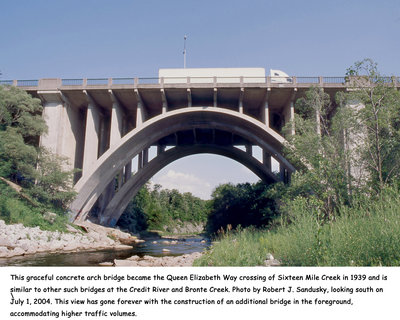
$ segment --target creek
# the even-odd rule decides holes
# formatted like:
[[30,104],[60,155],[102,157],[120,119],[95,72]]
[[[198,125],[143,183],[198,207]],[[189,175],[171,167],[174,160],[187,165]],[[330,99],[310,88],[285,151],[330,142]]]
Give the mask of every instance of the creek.
[[[189,254],[195,252],[201,252],[210,246],[210,241],[202,237],[188,237],[179,239],[157,238],[152,237],[144,238],[145,242],[140,243],[133,245],[132,249],[120,250],[103,250],[78,252],[60,253],[41,253],[30,255],[7,258],[0,258],[0,266],[96,266],[100,263],[105,262],[113,262],[114,259],[125,259],[135,255],[142,256],[146,255],[158,257],[163,256],[177,256],[185,254]],[[163,243],[163,241],[174,241],[175,239],[176,243],[172,244]],[[163,252],[163,249],[171,250],[167,253]]]

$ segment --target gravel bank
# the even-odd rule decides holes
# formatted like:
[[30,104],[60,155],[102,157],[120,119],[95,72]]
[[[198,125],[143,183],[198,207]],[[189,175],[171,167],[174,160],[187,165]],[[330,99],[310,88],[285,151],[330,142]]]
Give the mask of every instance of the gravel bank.
[[2,220],[0,220],[0,257],[4,258],[46,252],[66,252],[85,251],[103,249],[131,249],[130,244],[143,241],[129,234],[116,229],[103,227],[86,221],[80,225],[81,231],[70,226],[68,233],[44,231],[37,227],[25,227],[21,224],[8,225]]

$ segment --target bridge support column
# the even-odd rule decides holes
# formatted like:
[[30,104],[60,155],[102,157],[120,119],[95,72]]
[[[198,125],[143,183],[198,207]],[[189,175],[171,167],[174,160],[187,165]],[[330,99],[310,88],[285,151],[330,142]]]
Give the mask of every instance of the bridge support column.
[[167,112],[168,108],[168,102],[166,97],[165,90],[163,89],[161,89],[162,105],[162,114],[165,114]]
[[111,118],[110,139],[110,146],[113,146],[119,143],[120,140],[124,133],[123,131],[124,123],[124,112],[113,93],[112,90],[109,90],[112,100],[113,104],[112,105]]
[[252,145],[248,144],[246,146],[245,144],[246,153],[252,156]]
[[91,169],[98,157],[99,149],[99,141],[100,129],[101,115],[99,111],[93,103],[89,102],[87,109],[86,123],[85,136],[84,148],[83,171],[84,175],[91,171]]
[[68,163],[66,169],[70,170],[74,168],[82,168],[82,151],[76,146],[83,145],[80,141],[83,140],[83,132],[82,128],[84,125],[81,119],[81,115],[78,109],[72,109],[71,105],[61,92],[50,91],[52,92],[39,91],[39,94],[43,102],[43,117],[46,122],[48,128],[48,132],[40,137],[40,145],[48,149],[55,154],[63,156],[68,159]]
[[268,88],[265,94],[264,100],[263,103],[263,109],[261,110],[262,116],[262,120],[267,127],[270,127],[269,110],[269,98],[271,90],[271,88]]
[[148,162],[148,157],[149,149],[147,148],[146,147],[143,151],[143,166],[145,166]]
[[294,105],[295,97],[297,92],[297,88],[294,88],[294,89],[287,105],[285,109],[284,108],[284,113],[285,123],[289,123],[290,122],[292,123],[289,134],[292,135],[296,134],[295,133],[294,116],[295,116]]
[[268,170],[272,171],[272,162],[271,155],[264,151],[263,152],[263,162],[264,166],[266,166]]
[[280,177],[281,181],[285,182],[286,178],[286,170],[284,166],[280,163]]
[[137,101],[136,120],[136,127],[138,127],[142,125],[142,124],[146,119],[146,113],[145,106],[142,99],[138,89],[135,89],[135,92],[137,97]]
[[130,161],[125,165],[124,178],[125,183],[131,178],[132,174],[132,160]]
[[239,100],[239,113],[243,114],[244,113],[243,104],[244,88],[242,88],[240,89]]
[[192,106],[192,100],[191,91],[188,87],[187,92],[188,107],[191,108]]
[[158,157],[161,153],[165,152],[166,146],[164,145],[157,145],[157,155]]

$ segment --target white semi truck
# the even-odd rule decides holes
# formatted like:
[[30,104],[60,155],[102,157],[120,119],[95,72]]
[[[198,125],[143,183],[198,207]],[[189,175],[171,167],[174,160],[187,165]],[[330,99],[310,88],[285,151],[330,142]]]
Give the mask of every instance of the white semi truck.
[[[266,73],[264,68],[175,68],[173,69],[159,69],[159,79],[163,78],[164,83],[186,83],[189,77],[191,83],[209,83],[214,81],[214,78],[217,83],[240,83],[241,77],[243,77],[243,83],[265,83]],[[274,83],[292,83],[292,78],[288,76],[285,72],[271,68],[270,72],[271,82]]]

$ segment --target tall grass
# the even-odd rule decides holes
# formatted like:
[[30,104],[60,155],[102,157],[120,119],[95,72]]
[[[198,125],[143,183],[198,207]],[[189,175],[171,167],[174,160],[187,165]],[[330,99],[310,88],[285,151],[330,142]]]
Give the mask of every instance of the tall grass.
[[25,227],[39,227],[43,230],[56,231],[66,231],[66,225],[68,221],[67,216],[61,213],[57,214],[54,222],[50,222],[44,218],[43,213],[52,208],[34,207],[22,198],[13,190],[8,186],[4,182],[0,181],[0,219],[4,220],[8,224],[22,223]]
[[201,258],[197,259],[194,263],[195,266],[254,266],[261,265],[265,259],[267,253],[266,248],[262,241],[263,232],[250,227],[245,229],[238,228],[235,232],[229,231],[220,234],[217,244],[216,242],[209,250],[205,251]]
[[267,253],[271,253],[285,265],[300,266],[400,266],[400,191],[388,188],[378,199],[372,199],[365,197],[356,200],[352,207],[341,206],[335,219],[327,220],[323,218],[320,204],[313,198],[298,198],[288,204],[287,208],[290,212],[289,219],[281,222],[278,227],[271,230],[256,231],[248,229],[226,234],[221,238],[219,243],[213,246],[200,260],[196,261],[196,265],[218,265],[222,266],[245,265],[262,265]]

